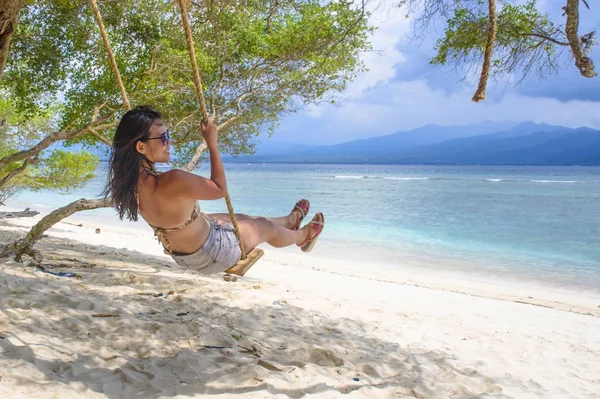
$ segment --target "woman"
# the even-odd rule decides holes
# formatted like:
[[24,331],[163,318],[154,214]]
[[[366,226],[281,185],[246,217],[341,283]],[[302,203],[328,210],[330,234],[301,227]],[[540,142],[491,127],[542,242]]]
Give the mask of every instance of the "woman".
[[[156,172],[155,163],[170,162],[170,135],[159,112],[147,106],[140,106],[126,113],[118,125],[113,142],[110,163],[109,180],[104,194],[111,197],[121,219],[126,218],[137,222],[138,211],[152,228],[165,249],[179,265],[207,274],[224,271],[238,262],[240,255],[239,245],[227,214],[203,214],[198,207],[197,200],[213,200],[223,198],[227,192],[225,173],[217,145],[217,128],[210,118],[202,127],[202,133],[210,153],[211,175],[209,179],[177,169],[162,173]],[[241,237],[247,251],[264,242],[276,247],[283,247],[296,244],[305,252],[311,251],[324,226],[324,216],[319,212],[305,227],[299,228],[300,223],[309,209],[309,202],[301,199],[288,216],[275,218],[255,217],[236,214]]]

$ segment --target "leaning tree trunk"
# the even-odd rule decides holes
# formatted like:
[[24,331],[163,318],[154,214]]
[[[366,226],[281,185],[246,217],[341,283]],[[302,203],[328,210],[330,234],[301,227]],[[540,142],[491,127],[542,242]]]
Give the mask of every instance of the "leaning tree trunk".
[[595,77],[599,74],[595,70],[593,60],[585,55],[582,46],[582,42],[578,32],[579,26],[579,0],[567,0],[567,5],[563,8],[567,15],[565,30],[566,35],[568,39],[575,62],[576,67],[580,70],[580,74],[584,77],[591,78]]
[[24,238],[20,239],[15,242],[8,244],[0,249],[0,257],[4,257],[15,256],[15,260],[20,262],[23,255],[31,255],[36,262],[40,262],[43,258],[40,252],[32,248],[47,230],[63,219],[79,211],[96,209],[113,206],[109,197],[105,199],[80,199],[69,204],[61,208],[55,210],[43,218],[35,225],[32,228]]
[[24,5],[24,0],[3,0],[0,9],[0,79],[1,79],[8,57],[10,42],[12,36],[17,26],[17,22],[18,14]]

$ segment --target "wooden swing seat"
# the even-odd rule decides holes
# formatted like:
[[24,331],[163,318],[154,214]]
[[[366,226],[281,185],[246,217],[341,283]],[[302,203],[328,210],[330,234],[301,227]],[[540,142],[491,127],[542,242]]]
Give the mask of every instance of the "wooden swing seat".
[[246,258],[237,262],[236,264],[225,271],[226,273],[233,274],[240,276],[244,276],[247,271],[263,256],[264,250],[259,248],[255,248],[248,253]]

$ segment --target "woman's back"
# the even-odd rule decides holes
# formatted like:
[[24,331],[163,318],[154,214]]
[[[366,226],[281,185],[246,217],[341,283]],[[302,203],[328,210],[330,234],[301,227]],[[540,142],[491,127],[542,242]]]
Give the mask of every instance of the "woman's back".
[[[210,224],[203,214],[195,211],[196,201],[188,196],[174,195],[173,187],[177,185],[177,175],[169,172],[155,176],[149,175],[145,172],[141,172],[138,187],[139,211],[146,222],[152,226],[158,233],[157,235],[165,247],[175,253],[190,253],[196,251],[205,242],[210,230]],[[167,240],[161,237],[167,235]]]

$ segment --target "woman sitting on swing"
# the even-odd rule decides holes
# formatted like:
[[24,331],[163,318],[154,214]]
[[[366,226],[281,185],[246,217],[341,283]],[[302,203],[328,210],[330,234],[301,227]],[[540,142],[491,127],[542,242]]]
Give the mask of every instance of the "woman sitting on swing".
[[[205,214],[200,211],[196,201],[222,199],[227,193],[225,173],[217,144],[217,127],[210,118],[206,124],[202,124],[202,133],[210,153],[211,175],[209,179],[178,169],[162,173],[156,171],[154,164],[170,161],[170,136],[159,112],[149,107],[141,106],[126,113],[117,127],[111,152],[109,178],[105,194],[111,197],[121,219],[137,221],[139,212],[152,228],[165,249],[179,265],[207,274],[225,271],[239,261],[241,252],[228,214]],[[265,241],[276,248],[297,244],[305,253],[312,249],[324,226],[324,215],[318,212],[310,222],[300,229],[300,224],[309,210],[310,203],[306,200],[299,200],[289,215],[275,218],[258,217],[236,214],[241,237],[248,251]]]

